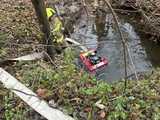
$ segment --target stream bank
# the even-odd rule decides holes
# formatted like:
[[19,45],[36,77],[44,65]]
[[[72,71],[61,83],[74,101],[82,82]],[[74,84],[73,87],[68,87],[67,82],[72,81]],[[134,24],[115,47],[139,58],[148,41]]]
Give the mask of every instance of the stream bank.
[[[159,87],[160,70],[156,69],[151,76],[146,76],[142,78],[145,80],[135,81],[128,81],[125,96],[123,92],[125,87],[124,85],[124,81],[120,81],[115,83],[109,84],[105,81],[98,81],[95,77],[91,76],[82,70],[78,71],[73,63],[75,53],[72,52],[76,49],[68,49],[63,55],[57,55],[53,65],[48,62],[42,60],[33,62],[18,62],[4,68],[18,79],[18,80],[37,93],[39,97],[45,100],[53,107],[61,110],[78,120],[102,120],[106,119],[111,120],[115,120],[119,119],[124,120],[140,120],[147,119],[160,120],[160,111],[159,106],[160,96]],[[35,20],[37,18],[31,18],[34,16],[34,12],[32,13],[29,11],[33,11],[29,2],[25,4],[20,0],[16,1],[8,0],[7,5],[2,5],[7,7],[8,5],[12,6],[14,3],[14,9],[11,10],[7,16],[1,14],[1,16],[9,18],[6,22],[10,24],[3,24],[4,31],[8,33],[11,36],[6,37],[7,42],[16,43],[20,45],[6,51],[10,51],[9,57],[15,57],[35,51],[40,49],[30,44],[39,44],[40,38],[40,32],[36,31],[38,26]],[[120,59],[121,55],[119,37],[115,31],[115,26],[112,24],[106,27],[102,24],[99,30],[102,37],[99,38],[95,30],[96,27],[94,19],[90,18],[89,25],[85,25],[83,25],[83,21],[79,21],[83,26],[79,29],[79,31],[86,34],[79,35],[83,41],[81,42],[93,42],[93,44],[87,46],[99,49],[99,54],[103,55],[112,60],[114,64],[112,64],[115,71],[121,64],[122,60]],[[17,120],[46,120],[34,111],[16,96],[8,91],[6,91],[5,96],[6,96],[1,107],[4,110],[1,117],[8,120],[14,119]],[[143,44],[140,40],[132,41],[132,38],[141,36],[136,31],[136,29],[133,24],[126,21],[127,20],[123,18],[121,19],[122,29],[130,39],[128,41],[132,49],[141,54],[140,60],[143,64],[140,68],[144,68],[144,63],[150,62],[150,60],[145,60],[146,56],[144,52]],[[10,17],[12,13],[17,13],[15,18],[21,18],[21,23],[18,19],[12,21]],[[20,13],[27,13],[22,15],[29,17],[31,21],[26,21],[24,16],[22,18]],[[105,44],[101,44],[97,47],[99,40],[107,42]],[[135,53],[134,52],[135,58],[139,58],[139,54]],[[110,71],[113,78],[115,73],[114,71]],[[108,36],[112,38],[108,40],[105,40]],[[25,42],[29,47],[23,46]],[[86,31],[86,26],[88,26],[88,30]],[[41,90],[41,94],[37,92]],[[109,33],[108,31],[107,27],[109,27]],[[77,38],[78,35],[74,33]],[[32,25],[29,28],[28,25]],[[34,34],[30,31],[34,31]],[[106,52],[110,52],[107,55]],[[118,65],[114,65],[118,62]],[[80,20],[83,20],[81,17]],[[11,47],[6,45],[7,47]]]

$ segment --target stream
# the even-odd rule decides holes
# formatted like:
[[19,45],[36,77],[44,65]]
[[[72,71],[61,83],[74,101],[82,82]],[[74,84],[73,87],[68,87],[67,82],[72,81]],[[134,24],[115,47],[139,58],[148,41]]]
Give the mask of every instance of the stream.
[[[125,71],[123,53],[123,49],[122,42],[120,38],[119,34],[116,29],[116,26],[114,26],[113,18],[111,14],[108,14],[104,15],[99,21],[99,16],[95,17],[90,17],[88,18],[85,14],[81,16],[80,23],[79,21],[75,28],[75,32],[72,34],[72,38],[73,38],[84,44],[88,48],[92,48],[97,49],[97,52],[99,56],[103,56],[107,58],[109,62],[110,63],[106,66],[96,71],[96,77],[99,79],[103,79],[108,81],[109,82],[116,81],[121,79],[125,77],[124,75]],[[121,17],[119,20],[119,24],[122,31],[126,39],[128,45],[129,51],[133,61],[135,68],[132,65],[129,57],[127,54],[127,69],[128,75],[129,75],[133,74],[135,69],[139,73],[143,73],[149,71],[154,68],[160,66],[160,54],[158,54],[158,51],[160,51],[160,47],[149,41],[145,37],[141,37],[141,35],[136,32],[136,28],[132,23],[128,22],[129,20],[125,18]]]

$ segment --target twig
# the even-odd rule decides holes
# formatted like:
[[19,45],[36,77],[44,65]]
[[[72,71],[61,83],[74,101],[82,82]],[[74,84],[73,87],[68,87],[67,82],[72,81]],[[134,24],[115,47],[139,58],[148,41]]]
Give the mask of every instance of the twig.
[[134,13],[139,13],[139,11],[137,10],[130,10],[118,9],[113,9],[114,11],[121,12]]
[[[76,47],[90,45],[97,45],[106,43],[119,44],[121,43],[114,42],[110,40],[114,40],[112,39],[106,39],[102,41],[98,41],[97,43],[91,43],[87,42],[79,45],[73,45],[75,44],[70,45],[72,44],[65,46],[68,47]],[[39,47],[46,46],[55,46],[53,45],[39,44],[24,44],[10,43],[12,44],[8,43],[8,45],[22,46],[26,46],[24,47],[31,46]],[[140,40],[138,39],[133,39],[136,40]],[[108,40],[109,40],[109,41],[108,42]]]
[[117,17],[117,16],[113,9],[111,5],[108,1],[109,0],[104,0],[105,4],[106,3],[112,14],[115,22],[117,26],[119,34],[120,34],[120,37],[122,41],[124,52],[124,58],[125,72],[125,78],[127,75],[127,66],[126,53],[126,42],[123,35],[121,30],[120,29],[119,23]]
[[[112,14],[115,22],[117,26],[118,30],[119,33],[122,41],[124,52],[123,50],[124,54],[124,58],[125,70],[125,86],[124,93],[127,86],[127,78],[126,80],[127,74],[127,61],[126,54],[128,52],[131,62],[135,75],[137,80],[138,80],[138,77],[137,72],[135,68],[135,66],[132,59],[129,48],[128,47],[122,32],[120,28],[116,13],[114,11],[110,3],[106,0],[103,1],[106,3]],[[127,52],[126,51],[127,48]]]

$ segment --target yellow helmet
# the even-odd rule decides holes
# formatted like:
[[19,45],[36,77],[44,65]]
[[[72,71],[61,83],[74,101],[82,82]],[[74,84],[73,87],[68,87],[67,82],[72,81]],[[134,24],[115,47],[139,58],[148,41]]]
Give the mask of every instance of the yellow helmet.
[[46,11],[48,19],[50,19],[56,12],[54,9],[50,8],[46,8]]

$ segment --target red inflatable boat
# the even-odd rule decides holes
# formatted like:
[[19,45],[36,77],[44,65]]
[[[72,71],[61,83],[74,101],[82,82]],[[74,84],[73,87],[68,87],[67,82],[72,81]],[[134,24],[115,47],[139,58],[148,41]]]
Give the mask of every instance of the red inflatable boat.
[[84,52],[80,54],[80,58],[83,63],[90,72],[92,72],[99,68],[104,66],[108,64],[108,60],[106,58],[97,56],[96,53],[96,51],[92,49],[90,50],[89,50],[86,52]]

